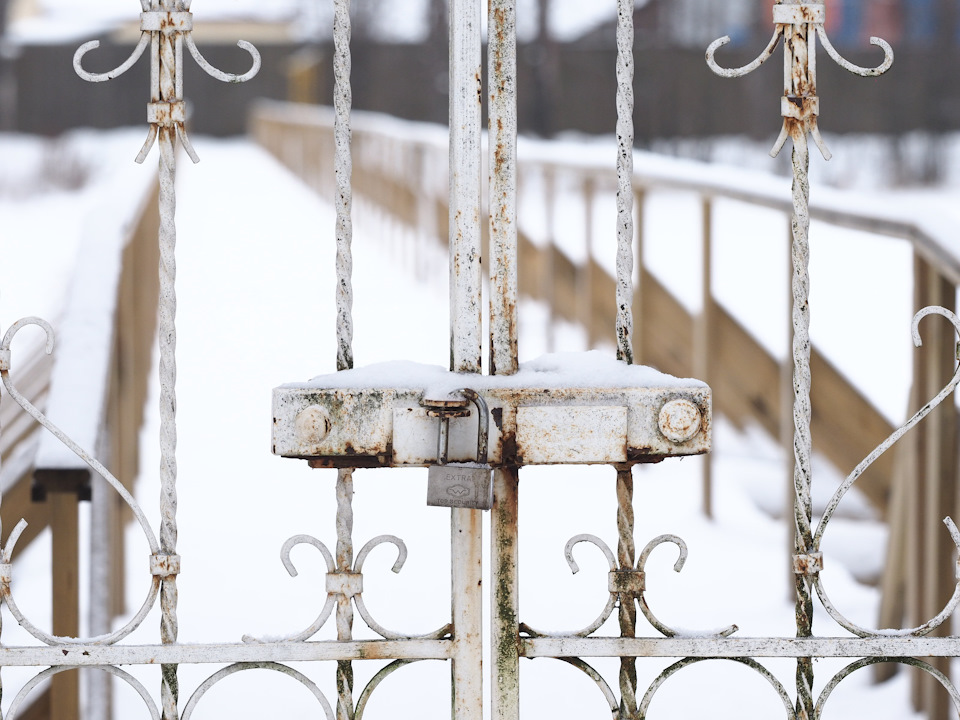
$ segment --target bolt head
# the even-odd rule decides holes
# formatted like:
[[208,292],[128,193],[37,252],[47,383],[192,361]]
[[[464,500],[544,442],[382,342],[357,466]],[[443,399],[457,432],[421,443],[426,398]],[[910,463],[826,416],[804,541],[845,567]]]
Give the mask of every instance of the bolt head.
[[660,431],[667,439],[675,443],[683,443],[695,437],[700,430],[702,422],[700,410],[693,402],[683,399],[675,399],[665,404],[660,411],[658,421]]

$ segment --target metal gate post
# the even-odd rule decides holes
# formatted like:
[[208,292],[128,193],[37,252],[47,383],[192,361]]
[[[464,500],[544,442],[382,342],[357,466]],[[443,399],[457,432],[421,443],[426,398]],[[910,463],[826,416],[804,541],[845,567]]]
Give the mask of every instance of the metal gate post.
[[[488,22],[489,144],[491,173],[490,184],[490,374],[511,375],[518,371],[517,307],[518,289],[516,201],[517,193],[516,0],[490,0]],[[491,651],[493,663],[491,685],[491,717],[497,720],[519,720],[519,660],[518,499],[519,469],[505,466],[494,473],[494,501],[491,518]]]
[[[482,71],[481,66],[481,0],[450,0],[450,147],[449,192],[451,371],[480,374],[482,345],[480,220]],[[451,512],[452,612],[454,647],[452,665],[453,715],[456,720],[481,720],[482,710],[482,511],[455,507]]]

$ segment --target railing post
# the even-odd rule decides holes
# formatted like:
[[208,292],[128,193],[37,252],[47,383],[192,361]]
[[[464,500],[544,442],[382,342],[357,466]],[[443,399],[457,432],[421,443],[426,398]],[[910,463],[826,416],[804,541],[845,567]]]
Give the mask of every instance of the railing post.
[[[914,607],[919,613],[914,619],[918,624],[940,612],[950,598],[957,579],[942,570],[951,562],[957,550],[939,523],[942,517],[955,511],[957,500],[956,484],[957,480],[957,411],[954,403],[948,402],[939,407],[917,429],[917,467],[915,492],[919,500],[916,507],[919,533],[914,557],[907,566],[915,568],[915,577],[908,580],[919,590],[919,600]],[[914,386],[918,390],[917,405],[926,402],[950,382],[956,369],[957,347],[954,327],[944,324],[931,322],[929,328],[923,328],[924,342],[914,361]],[[915,290],[918,302],[917,309],[935,304],[953,311],[956,305],[956,288],[927,261],[915,255]],[[932,720],[946,720],[953,712],[949,698],[934,678],[925,673],[915,676],[915,699],[917,707]],[[927,658],[928,662],[942,672],[949,673],[950,661],[946,658]],[[934,634],[944,635],[949,628],[940,627]]]
[[543,165],[543,184],[545,196],[545,228],[546,234],[545,243],[541,250],[542,257],[541,270],[542,295],[547,309],[547,317],[545,343],[547,352],[554,352],[556,348],[556,293],[555,270],[555,256],[558,252],[556,245],[556,230],[555,221],[556,199],[556,168],[551,165]]
[[632,314],[634,319],[633,340],[633,349],[635,361],[639,364],[644,364],[644,347],[643,338],[645,326],[644,321],[644,313],[645,309],[643,300],[645,267],[644,262],[644,231],[646,190],[642,188],[634,188],[635,221],[634,236],[634,260],[635,270],[634,289],[632,303]]
[[588,175],[583,179],[582,192],[584,207],[584,242],[585,256],[582,264],[578,269],[576,281],[579,301],[577,309],[579,320],[585,330],[588,348],[595,347],[596,329],[593,313],[593,249],[594,201],[596,192],[594,176]]
[[[51,507],[52,546],[51,550],[52,564],[51,574],[53,586],[53,635],[60,637],[75,637],[79,635],[79,551],[78,496],[76,491],[50,491],[48,497]],[[51,679],[51,717],[61,720],[78,720],[80,716],[79,670],[59,674]]]
[[[711,360],[713,348],[712,330],[713,326],[712,309],[713,302],[712,289],[712,198],[704,195],[701,200],[702,215],[701,252],[702,261],[701,270],[702,307],[700,313],[695,320],[694,336],[694,375],[707,384],[711,383]],[[711,454],[706,454],[702,460],[702,511],[707,518],[713,518],[712,477]]]

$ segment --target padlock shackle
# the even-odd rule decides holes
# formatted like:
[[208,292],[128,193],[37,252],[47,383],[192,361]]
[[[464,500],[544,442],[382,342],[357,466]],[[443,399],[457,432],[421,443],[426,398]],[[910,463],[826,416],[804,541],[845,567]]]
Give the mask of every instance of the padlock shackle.
[[478,394],[475,390],[468,388],[464,388],[458,391],[472,402],[477,407],[478,413],[478,439],[477,462],[482,465],[487,464],[488,456],[489,414],[489,408],[483,397]]

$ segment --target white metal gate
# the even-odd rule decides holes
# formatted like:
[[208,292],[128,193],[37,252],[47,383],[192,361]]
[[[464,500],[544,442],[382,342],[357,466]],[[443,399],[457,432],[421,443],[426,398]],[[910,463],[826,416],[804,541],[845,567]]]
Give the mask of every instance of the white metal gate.
[[[490,0],[487,85],[490,111],[490,357],[483,375],[481,280],[481,0],[450,0],[450,184],[451,354],[449,371],[384,372],[374,378],[352,371],[351,206],[349,0],[335,0],[338,373],[306,384],[281,386],[274,391],[274,453],[337,469],[337,547],[332,551],[313,536],[295,535],[281,548],[285,566],[294,545],[309,544],[321,553],[327,566],[325,602],[315,622],[298,634],[268,642],[249,637],[239,644],[186,645],[177,643],[176,395],[175,192],[175,139],[198,161],[186,135],[182,77],[184,47],[213,78],[243,83],[259,71],[259,55],[249,43],[238,43],[254,57],[250,72],[232,76],[208,65],[192,39],[190,0],[142,0],[141,41],[128,61],[108,74],[85,72],[81,59],[98,44],[86,43],[76,52],[76,71],[89,82],[108,81],[129,69],[149,48],[151,67],[150,132],[137,161],[143,161],[155,142],[160,148],[161,508],[159,534],[126,489],[99,462],[55,428],[18,390],[11,376],[10,344],[25,325],[41,326],[52,343],[53,329],[40,318],[25,318],[9,328],[0,345],[0,374],[9,395],[111,484],[134,512],[151,548],[149,589],[141,609],[124,627],[98,638],[58,638],[32,624],[11,593],[12,554],[24,524],[15,527],[2,551],[0,589],[11,614],[43,645],[0,648],[0,666],[47,667],[19,691],[7,716],[13,718],[30,691],[47,677],[82,666],[115,675],[136,688],[152,718],[189,718],[208,689],[227,676],[258,667],[290,675],[312,691],[327,718],[360,718],[371,694],[385,677],[408,663],[426,659],[451,660],[453,716],[461,720],[483,717],[482,658],[481,535],[485,498],[462,499],[468,491],[461,483],[451,489],[451,622],[431,633],[412,637],[383,627],[364,603],[364,560],[377,545],[392,544],[399,551],[395,571],[405,562],[406,546],[397,536],[381,535],[354,550],[352,501],[354,468],[434,465],[448,460],[463,463],[464,478],[475,470],[478,428],[467,406],[471,400],[490,413],[487,455],[492,473],[491,647],[493,662],[490,711],[499,720],[519,717],[520,658],[556,657],[583,671],[602,691],[614,718],[642,718],[664,681],[689,665],[721,658],[747,666],[764,678],[781,699],[788,718],[818,718],[835,687],[854,671],[882,661],[915,665],[939,680],[960,710],[960,695],[944,672],[918,657],[957,657],[957,638],[928,636],[948,621],[960,600],[960,583],[945,610],[920,627],[891,632],[860,628],[832,603],[821,579],[823,533],[845,493],[876,458],[953,392],[960,375],[856,468],[838,490],[815,528],[811,511],[810,366],[808,286],[808,135],[829,158],[817,125],[816,38],[839,65],[859,75],[881,75],[892,64],[892,50],[882,39],[870,39],[886,53],[880,67],[859,69],[838,55],[824,32],[824,5],[780,2],[773,5],[774,36],[759,58],[741,69],[723,69],[713,56],[729,39],[719,39],[706,51],[709,68],[726,77],[744,76],[769,59],[782,38],[785,49],[782,131],[773,152],[793,143],[795,555],[797,637],[737,638],[735,625],[708,636],[689,637],[662,623],[646,600],[646,559],[659,544],[676,544],[683,566],[687,545],[676,535],[657,536],[637,552],[633,514],[633,464],[708,451],[711,421],[710,389],[699,383],[680,383],[632,365],[633,221],[633,0],[618,0],[618,153],[617,358],[576,368],[520,369],[517,360],[516,133],[516,10],[513,0]],[[576,572],[573,549],[579,542],[597,545],[609,563],[606,605],[594,622],[576,633],[541,633],[521,621],[517,576],[519,467],[536,464],[608,464],[617,472],[618,542],[616,552],[594,535],[576,535],[565,546],[569,566]],[[288,665],[306,661],[336,661],[338,697],[333,703],[303,674]],[[159,644],[134,646],[123,643],[158,602],[163,613]],[[225,664],[182,701],[176,666],[186,664]],[[813,697],[814,658],[852,658],[852,662]],[[146,689],[120,665],[161,665],[160,708]],[[852,636],[839,638],[813,636],[813,604],[817,601]],[[647,688],[637,687],[637,657],[678,658]],[[798,659],[794,697],[761,662],[773,657]],[[354,687],[353,662],[392,659],[360,693]],[[620,658],[619,693],[584,658]],[[915,316],[912,334],[919,345],[919,322],[930,314],[942,315],[960,332],[960,319],[944,308],[930,307]],[[355,641],[352,630],[355,610],[382,639]],[[598,637],[595,632],[617,611],[620,637]],[[337,641],[311,639],[333,617]],[[638,610],[657,632],[638,636]],[[946,527],[960,548],[960,532],[948,517]]]

